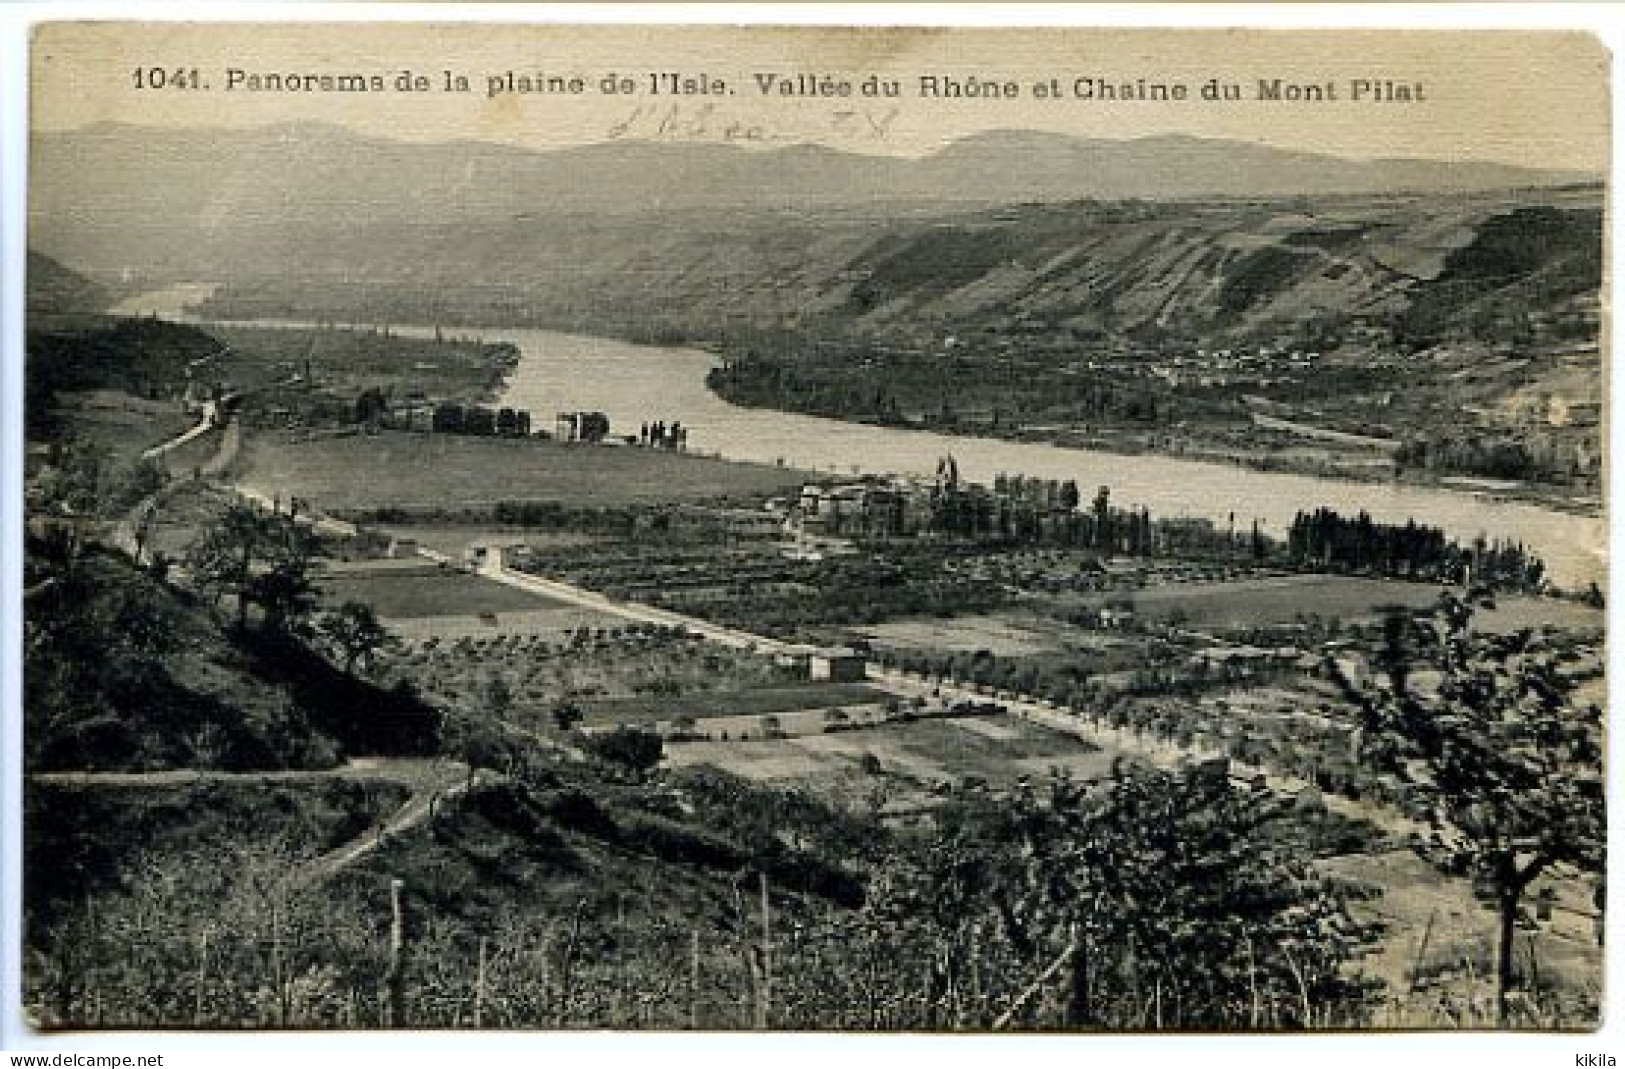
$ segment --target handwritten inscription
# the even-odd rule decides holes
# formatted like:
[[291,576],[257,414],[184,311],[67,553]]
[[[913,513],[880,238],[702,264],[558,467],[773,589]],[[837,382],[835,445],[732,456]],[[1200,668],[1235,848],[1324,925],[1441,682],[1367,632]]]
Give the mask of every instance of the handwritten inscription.
[[693,104],[639,104],[610,124],[605,133],[609,139],[759,143],[793,143],[829,138],[879,144],[887,141],[899,114],[899,108],[886,106],[837,108],[809,119],[795,120],[764,115],[756,110],[734,109],[712,102]]

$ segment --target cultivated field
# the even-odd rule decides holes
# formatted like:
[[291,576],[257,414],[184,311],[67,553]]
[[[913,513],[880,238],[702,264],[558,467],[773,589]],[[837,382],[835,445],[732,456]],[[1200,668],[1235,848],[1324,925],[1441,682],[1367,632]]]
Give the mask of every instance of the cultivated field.
[[599,629],[616,626],[623,622],[620,617],[577,606],[561,605],[554,608],[484,613],[477,615],[435,615],[384,619],[387,628],[400,639],[419,645],[429,642],[489,641],[494,639],[556,641],[582,629]]
[[[1341,619],[1344,623],[1375,618],[1385,606],[1426,607],[1436,603],[1442,588],[1433,584],[1331,575],[1292,575],[1251,578],[1225,582],[1157,585],[1110,597],[1058,598],[1055,603],[1070,608],[1096,608],[1111,603],[1131,603],[1138,618],[1163,622],[1176,619],[1195,630],[1227,630],[1293,622],[1299,618]],[[1481,628],[1499,630],[1548,624],[1564,628],[1601,628],[1604,613],[1574,602],[1501,594],[1494,610],[1482,610],[1475,619]]]
[[265,492],[306,497],[325,510],[364,510],[391,506],[421,509],[456,509],[505,501],[547,501],[585,507],[665,504],[778,493],[800,486],[807,478],[802,472],[629,447],[567,445],[544,440],[386,432],[301,443],[279,435],[254,435],[244,449],[245,485]]
[[[1007,784],[1025,776],[1041,775],[1052,767],[1067,767],[1076,776],[1100,775],[1108,770],[1113,755],[1077,738],[1011,716],[915,720],[859,729],[770,740],[688,742],[669,745],[667,763],[674,767],[710,764],[756,780],[794,780],[817,790],[835,788],[857,776],[877,780],[898,780],[893,789],[911,789],[970,778]],[[878,760],[878,772],[863,772],[867,757],[870,770]]]
[[996,656],[1024,656],[1051,651],[1061,647],[1056,622],[1011,614],[983,614],[944,619],[902,619],[854,629],[865,637],[899,648],[950,651],[954,652],[986,650]]
[[396,619],[535,611],[563,606],[561,602],[446,566],[431,564],[413,564],[404,567],[391,561],[389,566],[332,570],[322,577],[325,601],[334,605],[350,600],[368,603],[381,618]]
[[809,710],[826,710],[836,706],[871,705],[883,702],[886,694],[863,684],[840,684],[820,682],[784,687],[766,687],[737,691],[709,691],[678,695],[646,695],[631,697],[598,699],[581,703],[588,724],[642,723],[689,717],[706,720],[717,718],[754,718],[766,715],[794,713]]
[[[756,709],[758,691],[771,706],[775,692],[796,682],[794,675],[753,653],[715,646],[678,630],[614,620],[563,631],[511,630],[499,614],[490,626],[430,634],[393,653],[383,670],[387,681],[410,680],[419,690],[454,704],[480,700],[548,728],[553,710],[566,701],[587,713],[595,702],[610,702],[599,722],[660,719],[683,715]],[[434,627],[454,618],[430,616],[401,622]],[[833,701],[848,692],[828,691]],[[875,700],[863,690],[863,700]]]
[[583,533],[540,531],[520,527],[491,524],[416,524],[392,522],[378,525],[388,535],[398,539],[411,539],[421,547],[461,560],[464,552],[473,543],[501,542],[505,544],[522,542],[538,549],[579,546],[592,542],[594,537]]

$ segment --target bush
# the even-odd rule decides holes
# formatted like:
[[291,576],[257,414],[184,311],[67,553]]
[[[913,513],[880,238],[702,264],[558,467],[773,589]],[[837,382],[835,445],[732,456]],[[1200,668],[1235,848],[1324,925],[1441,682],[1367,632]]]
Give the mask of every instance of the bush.
[[664,757],[663,741],[659,735],[647,730],[625,726],[620,726],[610,731],[588,735],[583,739],[583,746],[593,756],[607,763],[618,766],[640,777],[654,769]]

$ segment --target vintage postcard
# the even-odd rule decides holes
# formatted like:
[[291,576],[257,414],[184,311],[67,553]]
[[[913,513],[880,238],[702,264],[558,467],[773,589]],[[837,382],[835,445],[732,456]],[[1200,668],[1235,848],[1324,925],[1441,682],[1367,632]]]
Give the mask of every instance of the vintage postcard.
[[26,297],[22,999],[36,1030],[734,1030],[998,1032],[1597,1029],[1604,985],[1604,215],[1610,151],[1608,51],[1584,33],[58,21],[32,35]]

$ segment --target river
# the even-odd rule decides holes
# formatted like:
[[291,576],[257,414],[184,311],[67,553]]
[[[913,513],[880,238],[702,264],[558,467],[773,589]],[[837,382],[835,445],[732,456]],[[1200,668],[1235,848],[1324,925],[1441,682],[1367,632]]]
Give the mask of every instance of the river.
[[[731,458],[843,474],[932,475],[940,458],[952,455],[963,478],[988,483],[999,472],[1076,481],[1087,499],[1097,486],[1109,486],[1114,504],[1148,507],[1154,516],[1205,517],[1246,530],[1256,518],[1264,532],[1282,538],[1296,512],[1324,505],[1349,516],[1365,510],[1377,521],[1433,525],[1463,543],[1477,537],[1519,541],[1542,556],[1554,581],[1568,588],[1605,580],[1607,533],[1603,520],[1473,493],[1397,484],[1357,483],[1152,455],[1126,456],[1079,449],[860,424],[729,404],[706,388],[706,374],[719,358],[696,349],[639,345],[602,338],[523,329],[457,330],[517,344],[523,356],[498,403],[530,410],[537,428],[549,428],[556,411],[597,410],[608,414],[615,434],[635,433],[643,421],[679,421],[689,429],[689,449]],[[130,298],[114,310],[125,314],[158,314],[177,319],[210,288],[188,285]],[[419,331],[391,324],[397,334]],[[303,326],[262,321],[258,325]]]

